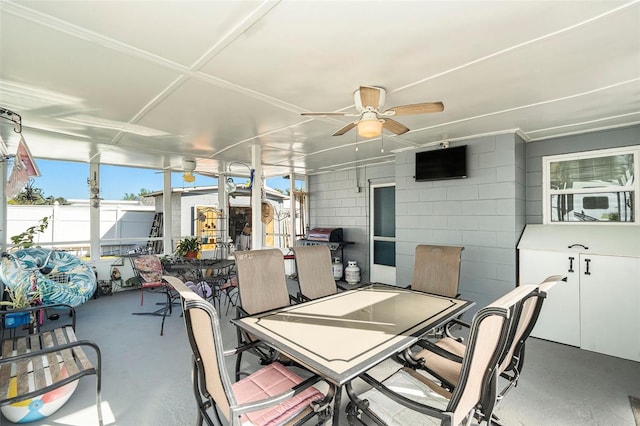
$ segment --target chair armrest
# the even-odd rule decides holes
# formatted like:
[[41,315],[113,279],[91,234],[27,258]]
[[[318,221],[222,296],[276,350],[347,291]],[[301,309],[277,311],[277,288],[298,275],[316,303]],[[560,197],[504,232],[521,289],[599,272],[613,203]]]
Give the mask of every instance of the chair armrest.
[[452,326],[460,326],[465,328],[470,329],[470,324],[457,318],[451,320],[445,325],[444,330],[444,335],[455,340],[462,343],[463,342],[463,338],[452,334],[451,329]]
[[[385,396],[398,403],[413,410],[426,415],[442,419],[444,416],[444,411],[435,407],[420,403],[399,394],[390,389],[383,384],[366,373],[364,373],[358,377],[381,393]],[[352,388],[352,383],[350,382],[346,384],[346,392],[353,403],[359,408],[364,411],[368,411],[369,402],[365,400],[361,400],[355,393]]]
[[227,350],[224,351],[223,354],[225,357],[237,355],[238,354],[245,351],[250,350],[263,343],[262,342],[261,340],[256,340],[241,346]]
[[[247,332],[240,327],[236,327],[237,346],[236,349],[230,350],[229,355],[240,354],[245,351],[250,351],[252,354],[257,356],[266,363],[275,361],[279,355],[279,351],[278,351],[264,342],[258,339],[253,335]],[[236,306],[237,314],[236,318],[242,318],[250,315],[240,306]]]

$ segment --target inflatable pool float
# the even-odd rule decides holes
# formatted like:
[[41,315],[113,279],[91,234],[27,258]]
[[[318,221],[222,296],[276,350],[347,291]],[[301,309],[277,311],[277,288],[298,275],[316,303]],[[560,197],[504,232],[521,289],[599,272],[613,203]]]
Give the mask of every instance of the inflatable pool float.
[[11,289],[18,286],[30,286],[34,275],[36,279],[35,284],[40,292],[42,304],[64,303],[75,307],[85,302],[91,298],[96,290],[97,282],[95,274],[89,265],[70,253],[40,248],[28,248],[9,253],[4,253],[0,263],[0,278],[6,287]]
[[[65,404],[74,392],[78,384],[78,379],[61,387],[32,398],[22,401],[0,407],[0,410],[5,418],[14,423],[24,423],[36,421],[44,418],[54,413]],[[14,397],[17,393],[17,381],[16,377],[12,377],[9,382],[8,397]],[[64,377],[68,376],[64,363],[60,362],[60,374]],[[29,381],[31,386],[33,374],[29,363]],[[47,368],[45,375],[47,382],[51,381],[50,373]],[[44,365],[48,365],[47,356],[42,356]]]

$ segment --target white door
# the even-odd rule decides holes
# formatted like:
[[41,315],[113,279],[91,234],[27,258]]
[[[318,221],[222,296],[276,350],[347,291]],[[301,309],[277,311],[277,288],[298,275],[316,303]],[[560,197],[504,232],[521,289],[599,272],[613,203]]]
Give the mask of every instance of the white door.
[[580,271],[581,343],[581,348],[593,351],[636,361],[640,361],[640,289],[639,283],[640,269],[640,258],[582,254]]
[[371,185],[370,191],[371,207],[370,216],[371,220],[370,225],[370,281],[395,285],[396,279],[395,212],[395,183],[385,184]]
[[580,253],[533,250],[520,250],[520,284],[538,284],[550,275],[566,275],[567,281],[556,284],[550,291],[548,296],[543,303],[542,310],[535,326],[531,334],[532,336],[552,341],[580,347]]

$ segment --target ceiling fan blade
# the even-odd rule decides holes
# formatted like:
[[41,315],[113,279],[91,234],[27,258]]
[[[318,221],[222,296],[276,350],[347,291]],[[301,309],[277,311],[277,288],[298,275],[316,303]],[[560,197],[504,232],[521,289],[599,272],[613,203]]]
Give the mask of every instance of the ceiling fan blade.
[[360,86],[359,91],[360,89],[360,94],[362,106],[365,107],[369,106],[377,110],[380,106],[380,91],[378,88],[366,86]]
[[384,112],[394,112],[396,116],[399,115],[407,115],[427,113],[440,112],[444,111],[444,106],[442,102],[431,102],[427,103],[423,103],[406,105],[393,107]]
[[349,114],[350,113],[338,112],[304,112],[300,114],[303,116],[344,116]]
[[356,126],[357,122],[353,122],[344,126],[335,132],[332,136],[339,136],[344,134]]
[[409,131],[409,128],[408,128],[402,124],[394,120],[387,118],[384,119],[383,128],[384,128],[398,135],[400,135],[405,133]]

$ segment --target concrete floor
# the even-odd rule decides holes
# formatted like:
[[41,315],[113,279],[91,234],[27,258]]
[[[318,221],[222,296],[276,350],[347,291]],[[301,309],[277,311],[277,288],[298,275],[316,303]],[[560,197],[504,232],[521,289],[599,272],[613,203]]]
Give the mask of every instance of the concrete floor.
[[[160,300],[158,295],[145,293],[145,306],[140,307],[140,294],[137,289],[92,300],[77,308],[77,333],[80,338],[92,340],[101,347],[103,360],[103,384],[102,388],[103,411],[106,425],[137,426],[161,426],[196,425],[196,410],[191,383],[191,357],[183,321],[179,311],[166,319],[164,336],[159,336],[160,318],[151,316],[135,316],[130,313],[154,309],[153,303]],[[519,386],[512,390],[498,406],[496,413],[505,425],[582,425],[601,425],[634,426],[635,422],[629,402],[629,394],[640,398],[640,363],[615,358],[537,339],[531,338],[528,343],[526,365]],[[72,397],[58,412],[36,424],[55,426],[88,426],[97,424],[95,404],[95,378],[91,376],[81,379],[77,389]],[[235,346],[235,331],[228,320],[234,315],[230,312],[223,320],[226,348]],[[391,360],[376,368],[376,376],[382,377],[395,367]],[[13,425],[5,419],[1,419],[0,425]]]

